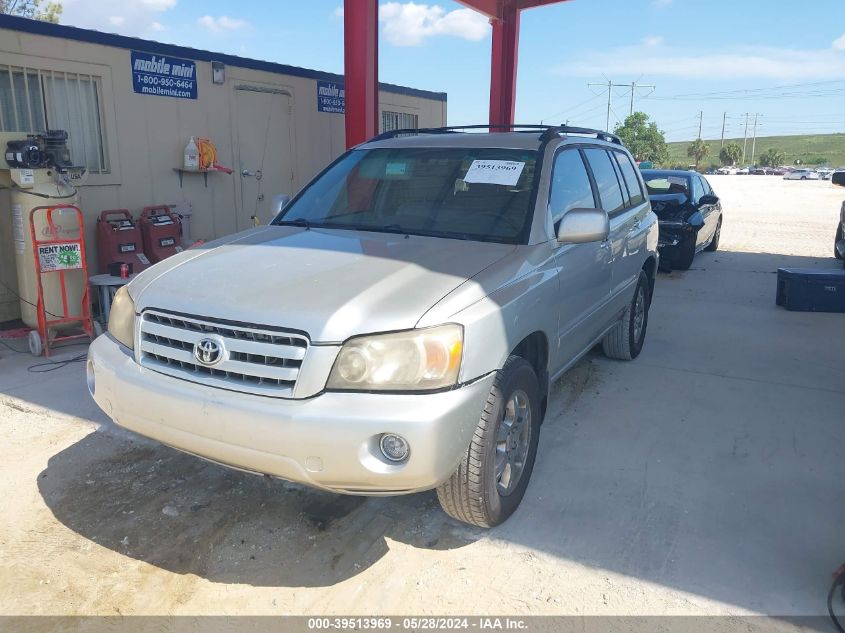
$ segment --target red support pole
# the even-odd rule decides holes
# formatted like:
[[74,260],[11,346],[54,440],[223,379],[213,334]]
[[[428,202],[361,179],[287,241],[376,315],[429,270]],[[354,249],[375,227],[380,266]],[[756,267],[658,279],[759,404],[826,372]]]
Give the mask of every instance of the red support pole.
[[493,29],[492,38],[490,104],[489,124],[513,124],[515,115],[516,80],[520,13],[516,2],[507,0],[503,3],[501,19],[491,19]]
[[378,128],[378,0],[344,0],[345,106],[345,124],[346,144],[348,148],[363,142],[377,134]]

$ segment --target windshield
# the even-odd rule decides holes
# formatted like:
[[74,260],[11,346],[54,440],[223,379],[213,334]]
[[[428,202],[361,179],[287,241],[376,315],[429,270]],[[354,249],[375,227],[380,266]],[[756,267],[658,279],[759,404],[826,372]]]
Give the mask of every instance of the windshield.
[[537,151],[488,148],[398,148],[351,151],[309,186],[273,223],[434,236],[451,238],[508,243],[520,243],[531,220],[530,209]]
[[681,176],[651,176],[643,175],[649,195],[674,194],[680,194],[689,195],[689,179]]

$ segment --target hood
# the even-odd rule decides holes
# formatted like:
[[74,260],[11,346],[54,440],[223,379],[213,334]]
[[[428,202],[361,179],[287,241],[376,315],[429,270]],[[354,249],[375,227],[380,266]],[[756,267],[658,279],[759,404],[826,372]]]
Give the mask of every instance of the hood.
[[682,193],[671,193],[669,194],[658,194],[649,196],[652,209],[659,219],[663,220],[673,218],[679,214],[683,210],[682,208],[688,201],[687,195]]
[[167,260],[145,272],[130,288],[139,312],[149,307],[195,315],[304,331],[316,342],[339,342],[357,334],[413,328],[425,312],[451,291],[515,249],[514,245],[476,242],[428,237],[268,225],[185,253],[176,261]]

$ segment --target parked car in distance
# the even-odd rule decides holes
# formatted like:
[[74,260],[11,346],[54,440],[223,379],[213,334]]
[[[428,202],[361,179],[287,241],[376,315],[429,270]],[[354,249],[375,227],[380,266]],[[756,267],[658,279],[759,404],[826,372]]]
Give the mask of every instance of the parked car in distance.
[[776,175],[783,176],[790,172],[787,169],[783,168],[773,168],[771,171],[772,175]]
[[691,266],[695,255],[702,250],[714,251],[718,249],[722,224],[722,204],[705,177],[699,174],[678,170],[643,170],[643,175],[653,211],[658,215],[660,233],[659,246],[662,262],[667,266],[684,270]]
[[821,180],[830,180],[834,170],[829,168],[823,168],[816,170]]
[[743,167],[736,170],[736,175],[748,175],[750,172],[750,168],[748,167]]
[[808,169],[796,169],[789,173],[784,175],[783,178],[785,180],[819,180],[819,174],[815,171]]
[[749,174],[754,175],[768,175],[769,172],[763,167],[754,167],[749,170]]
[[139,274],[115,295],[107,333],[91,343],[86,377],[93,399],[117,424],[186,452],[236,468],[348,494],[391,495],[434,489],[444,510],[458,520],[487,528],[503,522],[526,494],[552,383],[599,342],[607,356],[631,361],[643,347],[658,263],[658,226],[635,161],[616,136],[582,128],[535,126],[521,131],[485,133],[458,128],[389,131],[344,153],[285,205],[271,223],[175,255]]
[[720,175],[736,175],[737,172],[737,168],[732,166],[724,166],[717,169],[716,173]]

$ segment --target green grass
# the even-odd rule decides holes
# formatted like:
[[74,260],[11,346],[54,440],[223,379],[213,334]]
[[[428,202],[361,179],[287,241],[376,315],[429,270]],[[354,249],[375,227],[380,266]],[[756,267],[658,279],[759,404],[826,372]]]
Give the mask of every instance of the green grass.
[[[827,159],[827,165],[831,167],[845,166],[845,133],[832,134],[758,137],[756,141],[755,154],[755,163],[761,153],[770,148],[778,148],[786,153],[786,164],[793,165],[797,159],[804,165],[816,158]],[[669,164],[686,166],[694,161],[685,154],[691,141],[668,143],[670,157]],[[719,164],[718,154],[720,147],[720,139],[706,141],[710,147],[710,155],[702,161],[702,168]],[[752,141],[750,137],[747,142],[746,163],[750,163]],[[742,146],[744,140],[740,138],[725,139],[725,143],[732,141]]]

